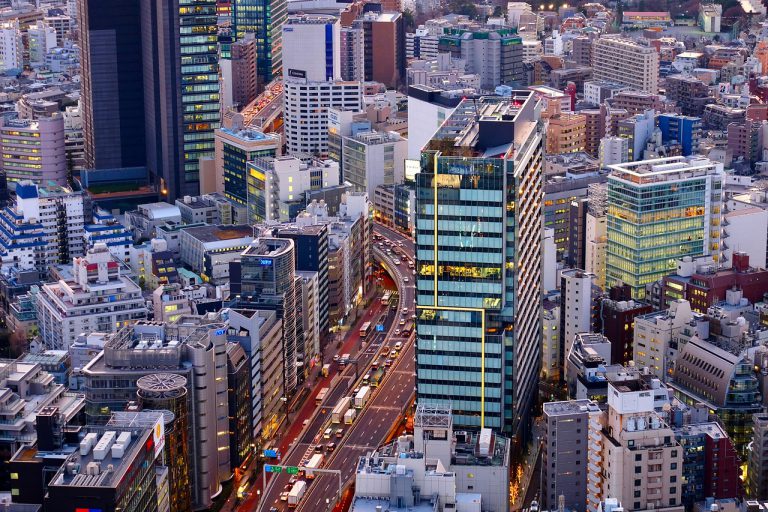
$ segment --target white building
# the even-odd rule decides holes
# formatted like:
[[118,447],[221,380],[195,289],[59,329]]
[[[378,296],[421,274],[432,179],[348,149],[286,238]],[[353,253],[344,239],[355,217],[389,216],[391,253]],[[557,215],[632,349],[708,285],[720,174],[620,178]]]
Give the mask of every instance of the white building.
[[42,21],[39,21],[34,24],[30,25],[27,30],[27,44],[29,55],[29,65],[34,68],[40,67],[46,63],[46,56],[50,50],[57,47],[57,34],[55,29]]
[[588,211],[586,216],[585,255],[585,270],[595,275],[594,284],[601,288],[605,289],[606,269],[607,233],[607,218],[605,214],[600,215],[595,212]]
[[606,167],[612,165],[617,165],[629,161],[629,138],[614,136],[612,137],[605,137],[600,140],[599,157],[601,167]]
[[395,132],[376,132],[372,131],[359,134],[355,136],[343,137],[342,144],[342,164],[344,171],[344,180],[352,185],[352,190],[358,192],[366,192],[369,197],[373,197],[375,188],[380,185],[393,185],[402,183],[404,179],[404,169],[407,152],[408,141]]
[[328,151],[328,108],[333,107],[356,112],[362,110],[363,103],[361,82],[352,81],[310,81],[302,79],[291,79],[284,82],[284,134],[288,153],[322,154]]
[[[454,432],[451,411],[449,407],[418,404],[414,419],[414,434],[401,436],[396,441],[360,458],[355,475],[355,496],[351,510],[434,510],[426,505],[435,499],[440,506],[433,508],[460,512],[505,512],[509,510],[508,472],[510,441],[487,428],[477,432]],[[412,491],[418,487],[418,494]]]
[[507,22],[510,27],[515,28],[519,27],[521,15],[533,13],[531,4],[524,2],[507,2]]
[[230,337],[234,337],[243,348],[250,359],[251,366],[252,431],[254,440],[271,438],[277,431],[285,415],[285,409],[281,400],[284,395],[284,362],[282,344],[283,333],[282,324],[275,311],[261,310],[247,303],[242,303],[222,311],[222,317],[227,319]]
[[722,12],[723,8],[722,5],[713,3],[709,4],[705,4],[701,3],[699,10],[699,23],[702,30],[707,33],[719,33],[721,30]]
[[588,510],[597,511],[602,497],[615,497],[634,511],[682,512],[683,449],[676,440],[673,430],[666,425],[655,409],[654,397],[656,388],[660,387],[659,381],[637,379],[608,384],[608,409],[601,422],[590,420],[589,427],[590,473],[588,477]]
[[623,91],[632,89],[631,87],[623,84],[599,80],[590,80],[584,82],[584,101],[594,105],[602,105],[604,101]]
[[313,14],[309,15],[290,15],[282,27],[282,53],[284,76],[287,81],[293,78],[324,82],[341,79],[340,44],[340,22],[336,16]]
[[82,256],[85,252],[84,227],[85,219],[90,217],[90,203],[85,193],[58,186],[40,187],[30,182],[22,181],[16,186],[16,203],[0,212],[0,257],[5,268],[11,266],[21,269],[36,269],[42,272],[47,272],[50,265],[60,263],[69,263],[73,257]]
[[549,55],[554,55],[559,56],[563,55],[564,51],[564,46],[563,37],[558,30],[554,30],[551,36],[547,37],[544,41],[544,54]]
[[472,94],[476,91],[468,91],[460,89],[455,91],[420,85],[408,87],[408,159],[419,160],[421,155],[421,150],[432,137],[445,120],[449,117],[467,93]]
[[572,346],[577,334],[592,332],[592,291],[594,275],[577,269],[572,269],[561,272],[561,335],[563,339],[564,353],[560,355],[565,358],[571,351]]
[[544,48],[541,41],[537,40],[529,40],[525,39],[527,40],[523,40],[523,59],[524,61],[537,58],[544,54]]
[[11,70],[21,70],[23,66],[23,49],[22,36],[19,29],[18,20],[11,22],[7,22],[0,24],[0,71],[5,72]]
[[119,263],[113,257],[105,245],[100,243],[95,245],[84,257],[78,257],[73,260],[73,279],[42,285],[37,301],[37,311],[40,336],[46,348],[64,350],[82,333],[97,332],[113,332],[138,320],[146,317],[145,303],[138,285],[125,276],[121,275]]
[[319,272],[313,271],[301,271],[297,270],[296,274],[301,280],[301,296],[300,300],[301,316],[303,324],[304,341],[303,346],[297,347],[297,351],[300,355],[300,359],[306,370],[311,361],[320,354],[320,291]]
[[[286,222],[292,218],[290,207],[298,203],[305,204],[304,196],[306,192],[339,185],[340,181],[339,163],[329,159],[306,162],[292,156],[280,156],[282,157],[256,159],[248,163],[248,205],[249,217],[253,223],[261,220]],[[251,170],[257,175],[252,176]]]
[[421,25],[416,29],[415,33],[406,33],[406,57],[409,59],[435,59],[438,55],[439,34],[434,34],[426,27]]
[[658,93],[659,67],[659,54],[654,47],[642,46],[633,40],[615,36],[602,36],[593,43],[593,78],[597,80],[606,80],[631,86],[632,88],[654,94]]
[[723,216],[727,226],[727,248],[724,253],[726,259],[725,264],[729,266],[733,259],[733,252],[743,252],[748,254],[750,261],[759,267],[764,267],[768,254],[766,250],[768,246],[768,210],[733,198],[727,202],[728,209]]
[[671,375],[677,350],[671,348],[671,343],[674,339],[677,346],[680,331],[692,320],[693,316],[690,304],[686,299],[678,299],[671,302],[668,310],[661,311],[635,317],[634,324],[633,359],[637,367],[646,368],[659,378],[666,381]]

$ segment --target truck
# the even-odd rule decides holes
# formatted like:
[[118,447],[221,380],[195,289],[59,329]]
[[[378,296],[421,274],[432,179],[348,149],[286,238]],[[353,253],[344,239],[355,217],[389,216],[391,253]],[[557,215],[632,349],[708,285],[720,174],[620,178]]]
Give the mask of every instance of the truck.
[[315,453],[310,459],[305,466],[304,472],[306,479],[313,479],[315,476],[313,470],[320,468],[323,462],[324,458],[323,453]]
[[315,401],[316,399],[316,404],[319,405],[324,401],[326,397],[329,392],[329,388],[325,387],[320,390],[316,396]]
[[339,365],[341,366],[345,366],[348,364],[351,357],[349,353],[345,353],[340,357],[339,361]]
[[346,397],[342,397],[334,408],[332,412],[332,422],[336,424],[341,423],[344,417],[344,415],[350,407],[351,397],[347,396]]
[[356,417],[357,413],[356,409],[352,408],[348,409],[344,415],[344,423],[347,424],[352,424],[354,421]]
[[289,491],[287,502],[288,502],[288,506],[293,508],[297,507],[306,492],[307,484],[305,480],[298,480],[293,486],[290,492]]
[[371,394],[371,390],[370,386],[363,386],[358,392],[355,398],[354,404],[355,408],[359,409],[363,408],[366,404]]

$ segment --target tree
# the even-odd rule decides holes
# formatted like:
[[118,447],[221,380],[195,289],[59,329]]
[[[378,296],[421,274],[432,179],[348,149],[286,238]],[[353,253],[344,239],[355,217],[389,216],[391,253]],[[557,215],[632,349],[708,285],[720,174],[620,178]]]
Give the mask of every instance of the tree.
[[407,32],[413,32],[416,28],[415,17],[413,12],[407,9],[402,12],[405,28]]
[[502,6],[498,5],[496,5],[493,12],[493,17],[500,17],[504,16],[504,11]]

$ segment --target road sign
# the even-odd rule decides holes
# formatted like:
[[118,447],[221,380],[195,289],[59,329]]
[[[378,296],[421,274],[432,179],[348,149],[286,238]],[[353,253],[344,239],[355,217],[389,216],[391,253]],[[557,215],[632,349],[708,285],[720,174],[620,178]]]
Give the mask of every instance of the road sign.
[[384,325],[382,324],[377,324],[376,327],[376,331],[379,332],[384,332]]
[[294,475],[299,473],[299,468],[297,467],[288,466],[290,467],[285,467],[285,472],[288,474]]
[[272,473],[282,473],[284,468],[281,466],[269,465],[265,465],[265,472]]

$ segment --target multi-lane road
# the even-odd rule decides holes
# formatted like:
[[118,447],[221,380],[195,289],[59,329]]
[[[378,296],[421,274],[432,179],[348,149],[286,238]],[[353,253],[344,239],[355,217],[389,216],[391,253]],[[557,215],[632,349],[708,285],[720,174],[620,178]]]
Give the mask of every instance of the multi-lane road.
[[[299,466],[309,458],[317,444],[337,443],[336,449],[327,454],[322,468],[341,471],[343,485],[348,484],[354,476],[359,457],[379,447],[402,417],[403,412],[412,399],[415,388],[413,334],[406,338],[395,334],[400,327],[400,319],[405,319],[412,333],[415,295],[413,272],[408,263],[413,261],[413,242],[406,236],[380,225],[376,225],[374,231],[382,239],[374,241],[373,256],[388,272],[400,293],[400,301],[397,309],[387,308],[384,312],[375,308],[365,320],[382,321],[390,329],[385,333],[371,334],[357,354],[357,372],[352,364],[335,378],[328,396],[281,462],[282,466]],[[390,350],[398,340],[405,344],[399,355],[393,362],[380,386],[375,391],[352,425],[333,425],[334,430],[343,428],[342,437],[324,438],[323,433],[329,426],[331,411],[341,397],[352,394],[352,388],[361,384],[356,377],[362,377],[376,358],[381,362],[390,357],[382,350],[385,345]],[[316,512],[329,510],[338,497],[339,480],[337,475],[319,475],[311,483],[297,510]],[[289,484],[289,474],[273,475],[256,510],[267,512],[274,509],[285,510],[288,504],[280,500],[280,495]]]

